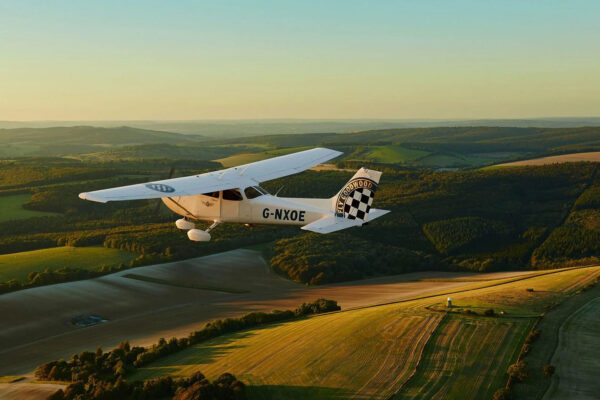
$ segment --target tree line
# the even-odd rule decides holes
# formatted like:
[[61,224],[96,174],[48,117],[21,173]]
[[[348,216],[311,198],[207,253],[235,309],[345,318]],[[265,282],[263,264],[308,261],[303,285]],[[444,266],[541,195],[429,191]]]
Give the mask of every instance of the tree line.
[[155,344],[150,347],[131,346],[128,342],[123,342],[111,351],[105,352],[99,347],[95,352],[85,351],[72,355],[70,361],[58,360],[45,363],[37,367],[34,373],[37,379],[51,381],[64,381],[71,382],[66,389],[57,391],[51,398],[55,400],[127,398],[136,399],[152,399],[173,396],[174,399],[245,399],[245,386],[229,374],[225,374],[211,384],[199,373],[187,379],[176,380],[166,377],[144,382],[126,382],[126,375],[156,360],[221,335],[275,322],[293,320],[309,315],[340,310],[336,300],[318,299],[312,302],[302,304],[294,310],[263,312],[253,312],[238,318],[219,319],[208,323],[200,330],[192,332],[188,337],[166,340],[162,338]]

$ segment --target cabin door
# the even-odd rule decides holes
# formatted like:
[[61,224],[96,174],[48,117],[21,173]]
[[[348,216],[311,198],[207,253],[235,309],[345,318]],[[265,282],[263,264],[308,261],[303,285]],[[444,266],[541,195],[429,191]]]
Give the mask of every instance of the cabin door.
[[239,190],[235,189],[230,189],[222,192],[221,209],[221,219],[225,221],[230,220],[236,220],[239,218],[240,208],[240,203],[242,203],[243,198]]

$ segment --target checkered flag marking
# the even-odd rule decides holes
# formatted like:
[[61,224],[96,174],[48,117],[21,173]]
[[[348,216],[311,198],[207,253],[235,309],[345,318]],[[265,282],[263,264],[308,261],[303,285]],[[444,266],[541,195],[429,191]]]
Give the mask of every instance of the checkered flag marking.
[[357,219],[365,221],[372,204],[374,196],[374,191],[366,188],[356,188],[346,199],[344,210],[345,217],[349,219]]

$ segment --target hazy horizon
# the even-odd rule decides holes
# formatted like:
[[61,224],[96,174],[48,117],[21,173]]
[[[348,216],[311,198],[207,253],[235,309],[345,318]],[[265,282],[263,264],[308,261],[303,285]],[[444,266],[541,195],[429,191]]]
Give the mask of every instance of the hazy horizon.
[[599,3],[581,0],[570,2],[550,1],[545,3],[512,1],[493,3],[461,0],[451,3],[432,1],[417,2],[261,1],[249,3],[229,3],[202,1],[173,4],[162,2],[92,2],[32,0],[0,3],[0,120],[58,120],[99,121],[196,120],[335,119],[417,120],[532,119],[531,115],[585,117],[596,115],[600,107],[600,53],[595,50],[600,39]]
[[415,128],[493,126],[497,127],[546,128],[574,128],[590,126],[600,126],[600,117],[576,118],[566,118],[509,119],[481,119],[467,120],[455,119],[437,120],[431,119],[427,120],[407,119],[402,120],[384,119],[260,119],[234,120],[111,120],[99,121],[87,120],[59,121],[0,121],[0,129],[41,128],[83,126],[105,127],[107,128],[124,126],[161,131],[200,135],[217,138],[259,136],[266,135],[334,132],[341,133],[382,129],[406,129]]

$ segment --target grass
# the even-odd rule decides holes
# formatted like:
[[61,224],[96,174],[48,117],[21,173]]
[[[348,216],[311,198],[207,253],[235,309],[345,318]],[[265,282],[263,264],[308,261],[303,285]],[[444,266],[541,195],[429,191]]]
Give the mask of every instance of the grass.
[[[186,376],[198,370],[211,379],[226,371],[232,373],[249,385],[249,397],[253,399],[290,398],[364,398],[387,399],[394,395],[400,398],[408,398],[417,394],[422,398],[489,398],[500,387],[504,386],[506,368],[515,361],[525,337],[539,314],[550,304],[563,300],[600,275],[600,268],[591,267],[561,271],[512,280],[477,283],[480,287],[465,291],[460,288],[452,295],[454,304],[472,307],[510,308],[509,315],[496,317],[468,316],[430,311],[426,308],[445,303],[446,295],[430,297],[318,316],[294,322],[282,323],[222,336],[164,358],[138,371],[127,379],[147,379],[161,375]],[[531,287],[535,288],[534,293],[525,290]]]
[[249,293],[247,291],[236,289],[229,288],[200,285],[189,283],[172,281],[164,279],[129,273],[124,275],[122,277],[153,283],[186,288],[214,291],[229,293]]
[[96,269],[103,265],[110,266],[115,266],[122,263],[126,264],[137,257],[139,254],[114,249],[110,249],[102,247],[73,247],[65,246],[10,254],[0,255],[0,281],[5,281],[16,279],[26,283],[28,274],[33,271],[39,272],[44,271],[47,267],[51,270],[59,269],[64,267],[84,269]]
[[356,158],[357,159],[380,163],[405,163],[419,159],[430,154],[430,152],[426,151],[407,148],[402,146],[392,145],[386,145],[384,146],[370,146],[363,152],[357,155],[352,155],[352,159]]
[[17,195],[0,197],[0,222],[6,222],[4,221],[27,219],[33,217],[62,215],[55,213],[26,210],[21,206],[25,203],[32,197],[28,194],[23,194],[21,195]]
[[[553,364],[552,358],[559,345],[559,332],[562,326],[566,327],[566,333],[569,334],[568,329],[574,326],[568,323],[573,315],[578,315],[577,311],[584,309],[592,301],[600,296],[600,284],[595,287],[576,296],[571,297],[559,306],[546,313],[536,327],[541,333],[539,337],[533,344],[530,352],[524,358],[528,366],[528,377],[521,383],[515,385],[513,390],[516,398],[523,399],[541,399],[551,383],[551,379],[543,374],[543,366]],[[594,367],[593,363],[584,362],[574,365],[566,364],[571,368],[572,372],[580,376],[585,375],[578,372],[577,367]],[[587,346],[586,354],[595,354],[589,352],[594,348]],[[555,374],[560,378],[559,370]],[[581,357],[578,353],[575,357]],[[599,348],[595,347],[596,353]],[[593,334],[588,337],[593,338]],[[596,361],[598,358],[595,353]],[[597,309],[593,311],[597,313]]]
[[600,368],[600,343],[597,336],[600,325],[600,318],[598,312],[600,308],[600,297],[596,297],[581,307],[562,324],[559,331],[559,340],[557,348],[550,363],[556,366],[556,372],[547,393],[549,399],[597,397],[600,389],[600,384],[598,380],[598,372]]

